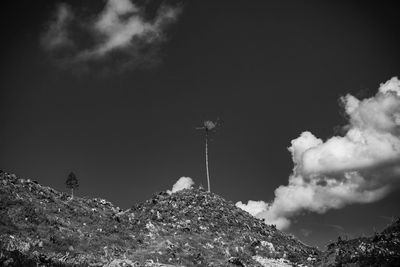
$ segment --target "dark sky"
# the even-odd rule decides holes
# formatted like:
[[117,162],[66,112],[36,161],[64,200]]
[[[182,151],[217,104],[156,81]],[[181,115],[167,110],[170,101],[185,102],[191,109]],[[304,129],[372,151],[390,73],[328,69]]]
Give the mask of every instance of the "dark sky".
[[[81,181],[77,195],[106,198],[122,208],[147,199],[155,192],[169,189],[180,176],[190,176],[199,184],[206,185],[204,158],[204,141],[202,133],[193,129],[205,120],[220,118],[224,121],[210,145],[210,164],[212,191],[232,201],[262,200],[272,201],[275,187],[286,183],[294,165],[287,149],[291,140],[307,129],[325,140],[335,134],[334,128],[345,123],[337,98],[347,93],[362,97],[373,96],[380,83],[400,74],[400,22],[395,4],[388,1],[242,1],[185,1],[179,19],[167,30],[168,40],[161,45],[157,55],[161,61],[153,66],[103,72],[96,69],[80,72],[57,66],[40,44],[40,40],[57,2],[53,0],[22,0],[3,3],[0,73],[0,168],[23,177],[37,179],[40,183],[63,191],[65,178],[73,170]],[[390,221],[389,217],[400,215],[398,190],[377,203],[351,206],[320,215],[306,214],[299,216],[289,230],[306,243],[321,247],[339,234],[355,235],[368,234],[383,227]],[[68,1],[73,8],[87,7],[83,1]],[[312,234],[305,236],[305,230],[311,230]]]

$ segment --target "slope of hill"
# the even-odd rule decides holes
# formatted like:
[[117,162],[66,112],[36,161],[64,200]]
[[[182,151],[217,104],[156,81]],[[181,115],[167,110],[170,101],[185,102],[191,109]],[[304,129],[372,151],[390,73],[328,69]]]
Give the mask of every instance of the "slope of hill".
[[148,200],[123,211],[104,199],[75,198],[70,200],[69,195],[41,185],[34,181],[22,179],[0,171],[0,266],[186,266],[400,266],[400,223],[399,219],[383,231],[369,238],[365,237],[348,240],[339,240],[329,245],[327,251],[323,252],[303,244],[291,236],[265,224],[216,194],[209,193],[201,189],[184,190],[171,194],[160,192]]
[[335,243],[328,245],[328,249],[322,256],[317,264],[321,266],[400,266],[400,219],[398,219],[381,232],[371,237],[362,237],[349,240],[342,240],[340,239]]
[[104,199],[70,198],[67,194],[58,192],[49,187],[42,186],[31,180],[19,179],[15,176],[2,172],[0,178],[0,265],[5,266],[172,266],[268,266],[313,265],[320,253],[314,248],[307,246],[272,226],[267,225],[215,194],[199,189],[183,190],[170,195],[164,192],[155,195],[150,199],[127,210],[123,211]]

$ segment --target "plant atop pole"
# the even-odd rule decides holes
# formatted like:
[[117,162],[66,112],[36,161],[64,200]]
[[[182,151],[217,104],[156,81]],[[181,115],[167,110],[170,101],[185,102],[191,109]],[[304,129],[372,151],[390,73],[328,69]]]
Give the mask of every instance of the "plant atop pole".
[[205,130],[205,156],[206,172],[207,178],[208,192],[210,192],[210,177],[209,173],[208,154],[208,144],[209,132],[215,129],[218,123],[219,122],[215,122],[208,120],[203,122],[203,126],[202,127],[198,127],[195,129],[200,130]]

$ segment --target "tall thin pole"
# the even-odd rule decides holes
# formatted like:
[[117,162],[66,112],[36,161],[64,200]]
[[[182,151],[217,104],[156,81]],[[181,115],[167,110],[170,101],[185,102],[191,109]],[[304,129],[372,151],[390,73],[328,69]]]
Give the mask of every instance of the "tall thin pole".
[[206,161],[206,168],[207,178],[208,188],[208,192],[210,192],[210,179],[209,175],[208,158],[208,130],[206,127],[205,132],[206,130],[205,139],[205,145]]

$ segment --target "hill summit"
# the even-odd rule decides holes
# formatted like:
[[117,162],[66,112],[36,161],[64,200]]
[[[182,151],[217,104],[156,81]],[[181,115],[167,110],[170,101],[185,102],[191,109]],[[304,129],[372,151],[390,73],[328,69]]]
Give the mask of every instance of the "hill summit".
[[163,192],[156,194],[150,199],[129,209],[123,211],[106,200],[97,198],[92,199],[76,197],[72,199],[66,194],[41,185],[29,179],[20,179],[11,174],[0,173],[0,264],[7,266],[35,266],[39,264],[47,266],[120,266],[169,266],[261,266],[262,262],[268,262],[284,266],[292,263],[310,262],[316,258],[317,250],[303,244],[287,234],[281,232],[273,226],[269,226],[217,195],[201,189],[187,189],[170,194]]

